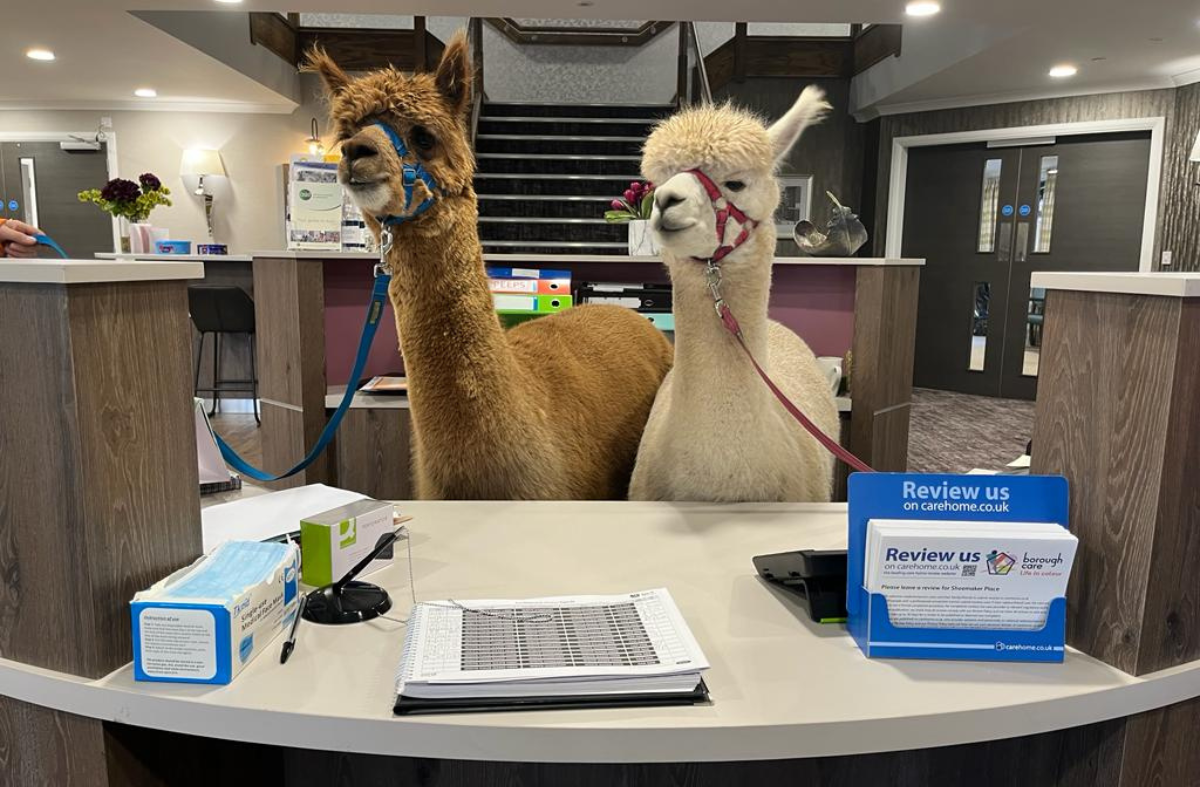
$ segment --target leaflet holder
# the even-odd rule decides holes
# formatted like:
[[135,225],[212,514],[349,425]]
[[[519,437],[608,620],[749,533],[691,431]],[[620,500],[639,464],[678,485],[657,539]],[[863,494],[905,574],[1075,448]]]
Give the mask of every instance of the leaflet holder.
[[[853,473],[848,480],[849,517],[847,579],[848,630],[866,656],[888,658],[925,658],[959,660],[1062,662],[1065,651],[1066,598],[1059,597],[1050,601],[1045,625],[1038,630],[928,628],[892,626],[889,616],[886,595],[868,592],[864,586],[867,527],[871,519],[891,519],[998,522],[1046,522],[1068,527],[1069,499],[1067,480],[1061,476],[961,475],[891,473]],[[969,497],[982,503],[969,510],[957,501],[916,500],[905,496],[907,483],[939,488],[944,483],[976,491]]]

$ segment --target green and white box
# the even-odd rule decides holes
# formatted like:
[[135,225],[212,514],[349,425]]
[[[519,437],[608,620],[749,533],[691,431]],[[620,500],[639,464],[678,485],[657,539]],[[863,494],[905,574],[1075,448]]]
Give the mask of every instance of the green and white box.
[[[304,584],[317,587],[329,584],[341,578],[373,549],[379,538],[393,529],[393,505],[389,502],[364,499],[302,519],[300,524],[301,536],[301,579]],[[392,550],[390,546],[380,557],[367,566],[364,575],[390,564]]]

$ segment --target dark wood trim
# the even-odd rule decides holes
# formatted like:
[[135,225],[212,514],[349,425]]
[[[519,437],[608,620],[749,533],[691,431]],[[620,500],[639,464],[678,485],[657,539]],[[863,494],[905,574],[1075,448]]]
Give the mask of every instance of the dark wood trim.
[[733,81],[740,83],[745,82],[747,67],[747,56],[748,24],[744,22],[735,23],[733,54]]
[[896,24],[875,24],[860,33],[852,36],[853,40],[853,74],[857,75],[888,57],[901,55],[902,25]]
[[1200,491],[1195,469],[1200,458],[1200,376],[1200,301],[1163,297],[1050,290],[1046,303],[1041,368],[1054,371],[1040,376],[1033,437],[1032,472],[1065,475],[1071,488],[1071,528],[1081,541],[1068,591],[1067,643],[1130,674],[1144,674],[1200,658],[1200,607],[1193,568],[1200,559]]
[[429,69],[428,50],[428,37],[426,27],[426,16],[414,16],[413,39],[413,50],[414,71],[424,71]]
[[902,471],[906,470],[920,266],[862,266],[857,269],[855,294],[850,393],[852,405],[850,428],[850,448],[854,453],[878,471]]
[[688,100],[687,90],[688,80],[688,31],[686,24],[678,24],[677,82],[675,102],[677,107],[683,107]]
[[6,697],[0,697],[0,783],[7,785],[52,785],[56,787],[107,787],[106,772],[106,753],[102,724],[99,720],[66,714]]
[[351,71],[365,71],[392,66],[402,71],[418,70],[416,38],[414,30],[406,29],[300,28],[299,33],[300,52],[306,52],[314,46],[322,46],[342,68]]
[[516,44],[588,46],[618,46],[641,47],[675,23],[668,21],[646,21],[636,28],[604,27],[530,26],[522,25],[512,18],[484,18],[489,24]]
[[249,17],[250,40],[252,45],[261,45],[287,62],[294,65],[298,63],[301,55],[305,50],[301,47],[296,27],[289,23],[289,20],[274,12],[250,12]]
[[[705,63],[711,87],[715,91],[739,77],[842,78],[852,76],[853,42],[848,38],[750,36],[740,39],[735,36],[705,56]],[[742,51],[739,58],[739,46]]]

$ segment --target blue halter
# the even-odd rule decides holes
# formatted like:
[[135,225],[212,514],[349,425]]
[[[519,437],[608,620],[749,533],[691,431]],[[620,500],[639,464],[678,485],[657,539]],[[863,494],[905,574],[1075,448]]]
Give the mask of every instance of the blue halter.
[[[402,164],[402,181],[404,192],[404,206],[407,211],[412,202],[415,183],[419,180],[426,184],[431,194],[437,190],[437,184],[431,174],[426,171],[420,162],[411,165],[405,159],[409,152],[403,140],[395,130],[385,123],[378,121],[373,125],[380,127],[391,141]],[[396,225],[412,219],[424,212],[435,203],[434,197],[430,196],[418,205],[410,214],[402,216],[394,215],[377,216],[377,220],[383,225]]]

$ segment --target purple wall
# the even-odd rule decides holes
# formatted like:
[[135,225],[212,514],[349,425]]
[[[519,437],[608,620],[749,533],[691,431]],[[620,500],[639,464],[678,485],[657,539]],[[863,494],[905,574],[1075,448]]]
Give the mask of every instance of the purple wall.
[[[817,355],[843,356],[852,344],[856,266],[836,266],[778,265],[774,270],[770,316],[789,327],[807,341]],[[346,384],[357,347],[371,287],[373,260],[340,260],[325,261],[326,378],[329,385]],[[665,267],[640,263],[589,263],[560,265],[571,270],[574,281],[666,282],[668,278]],[[381,321],[367,364],[367,376],[402,371],[403,365],[399,352],[394,317],[389,304]]]

